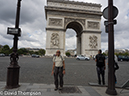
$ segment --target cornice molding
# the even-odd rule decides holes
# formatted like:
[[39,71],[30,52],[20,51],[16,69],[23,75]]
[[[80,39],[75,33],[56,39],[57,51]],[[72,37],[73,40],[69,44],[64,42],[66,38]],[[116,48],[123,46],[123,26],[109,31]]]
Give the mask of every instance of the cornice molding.
[[81,5],[89,6],[102,7],[102,5],[100,4],[93,3],[89,3],[85,2],[87,3],[83,2],[79,2],[66,0],[47,0],[47,2],[52,2],[61,3],[70,4],[68,3],[72,4]]
[[96,33],[101,34],[103,32],[101,31],[92,31],[84,30],[81,32],[86,33]]
[[97,11],[83,10],[79,9],[65,8],[57,7],[45,6],[45,10],[48,11],[54,11],[65,12],[78,13],[88,14],[92,14],[102,16],[102,12],[101,11]]
[[54,30],[59,31],[57,30],[62,31],[66,31],[66,29],[60,28],[46,28],[46,30]]

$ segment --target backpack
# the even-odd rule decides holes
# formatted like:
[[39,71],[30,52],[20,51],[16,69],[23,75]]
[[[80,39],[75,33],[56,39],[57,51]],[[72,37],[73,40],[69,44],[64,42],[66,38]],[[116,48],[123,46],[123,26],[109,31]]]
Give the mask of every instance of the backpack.
[[97,66],[100,67],[101,67],[105,66],[105,56],[102,54],[98,54],[97,59]]

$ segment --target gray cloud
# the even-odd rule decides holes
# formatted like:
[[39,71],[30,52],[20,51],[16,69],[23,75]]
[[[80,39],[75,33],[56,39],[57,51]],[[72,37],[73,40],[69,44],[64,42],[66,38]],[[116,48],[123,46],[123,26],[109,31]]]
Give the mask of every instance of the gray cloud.
[[66,38],[68,38],[76,36],[76,32],[72,29],[67,29],[66,32]]
[[1,0],[0,3],[0,20],[1,22],[7,24],[5,23],[9,23],[13,24],[14,23],[15,13],[15,9],[16,11],[15,6],[16,5],[14,1],[15,0],[8,0],[4,1],[6,0]]

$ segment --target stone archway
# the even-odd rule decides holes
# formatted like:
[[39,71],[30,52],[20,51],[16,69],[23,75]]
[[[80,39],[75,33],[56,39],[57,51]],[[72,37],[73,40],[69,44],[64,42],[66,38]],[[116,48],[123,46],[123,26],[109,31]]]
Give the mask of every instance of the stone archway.
[[101,46],[101,32],[100,25],[102,12],[101,14],[101,5],[97,4],[86,3],[62,0],[47,0],[47,6],[45,6],[46,15],[47,25],[46,30],[47,34],[46,43],[46,55],[53,56],[51,55],[55,54],[56,50],[60,50],[63,56],[64,54],[65,56],[65,33],[68,28],[72,28],[77,34],[77,54],[87,55],[88,56],[92,55],[96,55],[99,48],[100,50]]
[[68,24],[66,27],[66,29],[69,28],[73,29],[76,33],[77,35],[76,34],[77,40],[77,55],[80,55],[81,53],[81,44],[82,44],[81,40],[81,36],[83,29],[82,25],[75,20],[76,21],[73,21],[69,23]]

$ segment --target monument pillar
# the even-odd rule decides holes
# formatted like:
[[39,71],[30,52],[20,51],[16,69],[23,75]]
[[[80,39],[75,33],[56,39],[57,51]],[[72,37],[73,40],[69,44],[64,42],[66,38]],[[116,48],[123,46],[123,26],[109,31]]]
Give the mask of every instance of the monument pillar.
[[81,55],[82,54],[81,51],[81,36],[79,35],[77,35],[77,55]]
[[83,31],[82,36],[81,34],[81,39],[82,45],[81,43],[81,48],[82,52],[81,50],[82,53],[80,54],[84,55],[88,56],[88,57],[92,55],[93,56],[95,56],[98,52],[99,49],[101,49],[101,32],[95,32],[87,31]]
[[47,33],[46,48],[46,53],[48,56],[52,56],[57,53],[55,52],[58,50],[60,50],[62,55],[66,54],[65,53],[65,30],[56,30],[58,29],[55,30],[47,29]]

